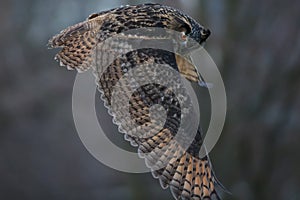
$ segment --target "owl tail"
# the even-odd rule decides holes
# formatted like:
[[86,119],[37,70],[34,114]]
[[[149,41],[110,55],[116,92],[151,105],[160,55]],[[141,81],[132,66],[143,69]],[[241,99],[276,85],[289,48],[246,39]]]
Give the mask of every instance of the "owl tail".
[[149,139],[141,143],[139,147],[139,152],[141,157],[145,158],[147,166],[152,169],[152,173],[154,177],[159,179],[161,186],[165,189],[169,187],[175,199],[194,200],[220,200],[215,188],[215,186],[219,184],[213,173],[209,158],[207,156],[203,158],[195,157],[180,147],[176,140],[171,140],[172,136],[168,132],[163,130],[163,131]]
[[209,199],[220,199],[217,194],[215,190],[215,182],[211,168],[208,160],[204,159],[199,159],[194,157],[187,153],[185,153],[181,158],[176,160],[172,160],[162,172],[160,176],[158,176],[162,185],[165,185],[169,184],[172,193],[175,199],[192,199],[196,200]]
[[76,69],[80,72],[85,71],[91,66],[92,58],[92,53],[96,45],[96,35],[91,30],[93,27],[94,22],[83,22],[67,28],[60,33],[49,40],[48,46],[51,48],[57,48],[62,47],[62,50],[56,55],[55,59],[60,62],[60,66],[66,66],[69,70]]

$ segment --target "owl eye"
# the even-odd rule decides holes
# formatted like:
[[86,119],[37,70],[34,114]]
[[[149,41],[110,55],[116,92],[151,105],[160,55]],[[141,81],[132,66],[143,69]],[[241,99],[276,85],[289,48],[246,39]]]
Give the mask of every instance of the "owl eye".
[[185,42],[186,42],[188,37],[187,36],[185,32],[181,32],[180,37],[181,40]]
[[100,15],[98,13],[95,13],[91,14],[88,18],[88,20],[98,17]]

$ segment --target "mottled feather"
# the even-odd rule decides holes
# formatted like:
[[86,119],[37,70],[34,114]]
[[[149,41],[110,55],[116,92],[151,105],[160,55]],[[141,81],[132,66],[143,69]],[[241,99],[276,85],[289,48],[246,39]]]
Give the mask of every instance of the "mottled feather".
[[[119,34],[132,29],[154,27],[178,31],[202,44],[210,34],[209,30],[205,29],[192,18],[173,8],[157,4],[145,4],[133,6],[126,6],[90,15],[86,21],[79,23],[64,30],[49,41],[49,46],[55,48],[59,47],[63,49],[55,56],[62,66],[66,66],[70,69],[75,69],[82,71],[92,68],[97,78],[97,84],[103,101],[116,122],[116,115],[121,115],[124,108],[124,100],[129,99],[130,106],[129,111],[132,120],[125,125],[119,122],[119,130],[124,133],[125,139],[138,148],[139,155],[144,158],[154,177],[159,179],[160,184],[164,188],[170,187],[174,199],[220,199],[215,188],[218,183],[213,173],[208,157],[200,158],[198,154],[202,144],[202,135],[200,127],[193,141],[186,150],[182,146],[175,138],[182,119],[194,115],[189,98],[184,99],[183,109],[177,98],[169,89],[157,84],[147,84],[138,88],[134,93],[130,93],[131,83],[123,79],[129,70],[137,68],[136,66],[143,64],[151,65],[150,70],[157,70],[163,64],[179,72],[191,82],[200,82],[199,74],[191,62],[176,54],[164,50],[148,48],[133,50],[131,45],[121,38],[117,41],[108,39],[117,35],[121,37],[131,37],[127,35],[121,36]],[[162,128],[159,123],[150,116],[150,107],[159,103],[167,112],[167,119]],[[123,92],[129,91],[123,98],[121,93],[116,93],[114,87],[122,87]],[[150,35],[133,35],[146,41],[152,39]],[[180,86],[179,91],[184,95],[188,96],[184,87]],[[181,85],[179,76],[177,80],[168,80],[171,82],[175,82]],[[153,81],[150,76],[145,76],[145,81]],[[117,100],[113,98],[114,92],[119,95]],[[192,116],[188,124],[195,123]],[[140,134],[146,130],[146,134]],[[160,73],[160,69],[155,72]]]

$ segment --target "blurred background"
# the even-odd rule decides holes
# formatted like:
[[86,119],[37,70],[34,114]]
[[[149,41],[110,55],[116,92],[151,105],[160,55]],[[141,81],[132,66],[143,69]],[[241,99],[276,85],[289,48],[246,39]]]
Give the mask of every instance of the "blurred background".
[[[151,174],[128,174],[116,171],[105,166],[91,156],[80,141],[74,126],[71,107],[73,81],[77,73],[58,66],[53,58],[57,50],[48,50],[46,46],[48,39],[65,27],[84,20],[90,14],[122,5],[142,3],[147,1],[55,0],[1,0],[0,5],[0,70],[0,88],[1,92],[0,105],[0,199],[29,199],[60,200],[58,199],[91,200],[133,200],[172,199],[169,190],[162,190],[157,180],[153,179]],[[207,50],[215,61],[223,77],[227,93],[228,109],[225,127],[220,140],[210,155],[218,178],[233,195],[224,194],[224,200],[231,199],[251,200],[256,199],[271,199],[300,200],[300,194],[300,62],[300,2],[295,0],[240,0],[210,1],[188,0],[167,0],[165,1],[151,1],[173,6],[182,10],[210,29],[212,34],[206,45]],[[121,135],[116,133],[116,127],[110,126],[111,133],[116,135],[116,140],[123,140]],[[100,116],[100,121],[110,123],[110,118],[103,109],[103,121]]]

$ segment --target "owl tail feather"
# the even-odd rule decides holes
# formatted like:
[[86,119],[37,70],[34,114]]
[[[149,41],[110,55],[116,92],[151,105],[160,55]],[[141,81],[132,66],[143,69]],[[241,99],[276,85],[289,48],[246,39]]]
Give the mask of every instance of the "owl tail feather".
[[153,176],[158,179],[163,189],[170,187],[171,192],[175,199],[194,200],[221,200],[214,187],[219,184],[213,173],[209,158],[207,156],[203,158],[196,157],[185,151],[169,132],[163,129],[160,133],[142,142],[139,146],[139,152],[141,157],[145,158],[146,164],[152,171]]
[[175,199],[192,199],[196,200],[209,199],[214,199],[219,200],[220,198],[217,193],[215,189],[215,185],[216,183],[212,171],[207,159],[199,159],[194,157],[187,153],[184,153],[181,158],[171,160],[163,171],[158,173],[158,178],[162,186],[166,187],[170,186],[171,192]]
[[61,66],[66,66],[70,70],[76,69],[80,72],[85,71],[91,66],[92,58],[92,53],[96,45],[96,36],[91,29],[93,24],[84,22],[77,24],[68,28],[64,30],[60,33],[49,40],[48,44],[49,48],[57,48],[62,47],[62,50],[55,56],[55,60],[59,61]]

